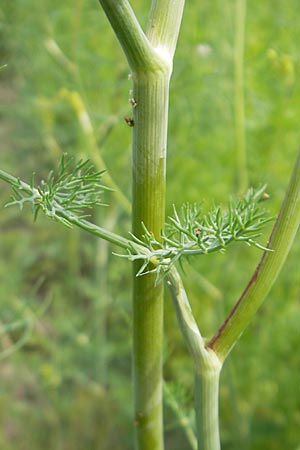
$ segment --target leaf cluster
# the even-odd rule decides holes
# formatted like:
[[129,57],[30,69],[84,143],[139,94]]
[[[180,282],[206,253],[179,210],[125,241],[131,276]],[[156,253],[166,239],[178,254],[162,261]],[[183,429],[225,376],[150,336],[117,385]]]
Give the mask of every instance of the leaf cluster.
[[101,178],[104,171],[95,171],[94,167],[89,160],[82,160],[77,163],[71,158],[67,160],[64,154],[61,159],[57,174],[51,170],[46,180],[42,180],[39,185],[35,188],[35,176],[33,174],[29,185],[23,182],[19,179],[14,179],[13,188],[14,194],[11,201],[6,206],[17,205],[22,209],[25,203],[31,204],[35,219],[41,209],[48,216],[57,220],[68,226],[72,226],[67,217],[68,216],[76,216],[79,220],[89,216],[86,211],[95,206],[101,206],[105,205],[101,201],[101,195],[104,190],[111,190],[101,183]]
[[261,209],[260,204],[267,196],[264,186],[258,189],[249,189],[243,198],[229,201],[227,209],[223,210],[220,206],[212,209],[205,214],[201,204],[184,204],[179,211],[173,205],[173,213],[166,224],[166,231],[162,233],[160,242],[143,224],[144,234],[141,239],[132,236],[133,240],[138,244],[148,249],[148,253],[136,254],[136,246],[129,257],[133,260],[142,259],[142,265],[137,275],[142,275],[151,272],[156,272],[159,281],[165,276],[172,266],[184,256],[189,257],[199,255],[206,255],[216,251],[224,252],[229,244],[235,241],[258,247],[263,250],[271,250],[260,244],[257,240],[261,235],[261,231],[264,225],[273,218],[268,217],[265,209]]

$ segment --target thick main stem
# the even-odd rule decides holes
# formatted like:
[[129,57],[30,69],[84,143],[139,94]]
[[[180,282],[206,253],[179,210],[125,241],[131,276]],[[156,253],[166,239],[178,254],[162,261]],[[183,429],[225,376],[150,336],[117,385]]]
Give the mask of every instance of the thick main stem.
[[[132,102],[134,118],[128,122],[133,126],[133,147],[132,170],[133,179],[132,230],[137,237],[142,237],[142,223],[159,239],[164,225],[165,205],[165,182],[169,81],[172,69],[172,62],[183,12],[184,0],[153,0],[147,34],[143,32],[136,18],[128,0],[99,0],[114,30],[126,56],[132,72],[134,86]],[[134,266],[133,295],[133,375],[137,450],[163,450],[162,411],[162,345],[163,323],[163,285],[155,286],[155,281],[152,275],[136,278],[139,266],[137,262]]]
[[[134,88],[133,92],[134,103],[133,152],[132,168],[133,172],[133,206],[132,210],[133,218],[132,229],[134,234],[140,238],[142,231],[141,222],[159,239],[164,224],[165,206],[165,176],[169,79],[169,70],[161,71],[138,74],[133,74]],[[162,348],[163,326],[163,284],[156,286],[153,275],[148,275],[136,278],[135,274],[138,268],[137,263],[134,268],[133,295],[133,324],[134,332],[133,355],[133,370],[135,417],[137,448],[141,450],[163,450],[162,414]]]

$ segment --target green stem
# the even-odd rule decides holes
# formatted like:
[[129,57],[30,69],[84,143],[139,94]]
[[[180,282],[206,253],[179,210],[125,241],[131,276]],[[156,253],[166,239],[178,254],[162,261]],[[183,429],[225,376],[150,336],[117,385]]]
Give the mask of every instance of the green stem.
[[139,70],[143,71],[148,68],[152,69],[160,66],[160,58],[151,45],[140,25],[128,1],[126,0],[99,0],[100,3],[120,43],[127,58],[131,70],[138,72]]
[[169,54],[172,60],[175,51],[184,7],[184,0],[153,0],[152,2],[150,15],[147,28],[147,36],[152,45],[156,48],[161,48],[166,50]]
[[246,0],[236,0],[235,39],[234,64],[234,104],[235,126],[235,137],[237,161],[238,187],[239,192],[242,193],[247,189],[248,184],[247,161],[246,146],[245,127],[244,82],[244,56],[245,34],[246,8]]
[[[165,186],[168,100],[169,88],[169,72],[167,68],[165,71],[151,72],[142,76],[133,75],[134,86],[133,93],[137,105],[134,109],[133,148],[132,170],[133,176],[132,229],[134,235],[140,238],[144,232],[141,226],[142,222],[159,240],[164,225],[165,215]],[[163,283],[155,286],[155,275],[149,275],[137,278],[135,275],[140,267],[139,262],[134,265],[133,294],[133,370],[135,417],[137,448],[141,450],[163,450],[162,410],[162,351],[163,329]]]
[[195,401],[196,425],[198,440],[198,450],[220,450],[219,419],[219,388],[220,368],[219,364],[214,365],[212,360],[210,359],[206,367],[203,368],[195,373]]
[[[174,8],[174,1],[170,0],[153,1],[148,30],[150,40],[143,32],[127,0],[99,0],[120,42],[132,71],[133,85],[133,118],[132,173],[133,179],[132,230],[134,235],[139,238],[143,235],[142,222],[159,240],[164,225],[165,215],[165,187],[169,82],[172,69],[172,59],[176,44],[183,10],[184,0],[176,0]],[[137,448],[141,450],[162,450],[164,446],[163,441],[162,414],[162,348],[163,326],[163,284],[155,285],[155,275],[149,275],[137,278],[135,275],[141,264],[137,262],[134,265],[133,298],[133,374],[136,434]],[[171,20],[165,17],[165,13],[170,14]]]
[[[99,355],[97,359],[97,365],[100,383],[104,386],[108,386],[109,382],[109,377],[107,351],[108,342],[109,316],[109,306],[112,302],[111,293],[109,282],[109,274],[111,271],[111,267],[110,254],[111,254],[109,242],[100,238],[96,243],[95,266],[95,285],[99,288],[102,293],[95,298],[95,312],[94,317],[96,332],[96,338],[99,351]],[[116,208],[112,208],[105,220],[105,227],[110,231],[115,225],[118,217]]]
[[181,330],[186,343],[193,358],[195,370],[195,397],[196,425],[198,445],[198,450],[220,450],[218,398],[219,394],[219,378],[222,365],[215,352],[205,346],[205,342],[202,337],[194,317],[184,288],[179,274],[174,266],[167,276],[167,282],[172,298]]
[[204,362],[206,358],[206,354],[205,343],[192,312],[190,304],[180,276],[180,275],[174,265],[167,274],[167,283],[173,302],[181,331],[190,352],[193,358],[194,364],[198,367],[200,362]]
[[277,277],[284,263],[289,252],[300,224],[300,151],[297,158],[287,191],[278,217],[271,234],[268,245],[273,251],[265,251],[258,265],[245,290],[225,321],[210,342],[209,347],[215,351],[222,362],[225,359],[252,318],[265,299]]
[[[69,212],[66,212],[63,208],[56,204],[56,212],[57,216],[64,219],[69,223],[73,224],[82,229],[97,237],[104,239],[111,243],[116,245],[124,249],[130,249],[132,244],[133,244],[130,240],[123,237],[106,229],[96,225]],[[18,189],[22,188],[24,191],[38,199],[40,195],[37,189],[32,187],[28,184],[9,174],[2,170],[0,170],[0,179],[8,183],[12,186]],[[136,243],[135,246],[139,247]]]

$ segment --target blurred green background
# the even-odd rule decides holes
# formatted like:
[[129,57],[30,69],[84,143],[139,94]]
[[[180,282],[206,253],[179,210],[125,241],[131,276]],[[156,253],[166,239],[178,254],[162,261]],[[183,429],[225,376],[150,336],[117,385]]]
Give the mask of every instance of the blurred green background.
[[[77,230],[69,230],[42,217],[34,224],[30,211],[20,212],[15,208],[2,209],[10,194],[9,186],[0,183],[0,306],[0,449],[5,450],[132,450],[130,268],[129,263],[112,255],[113,248]],[[8,64],[0,73],[0,167],[28,181],[33,170],[41,180],[57,164],[63,151],[78,157],[91,157],[99,168],[104,161],[122,194],[109,194],[110,207],[93,213],[93,220],[125,235],[130,228],[127,199],[130,195],[130,130],[123,120],[124,115],[130,114],[128,69],[126,61],[97,1],[69,0],[2,0],[0,8],[0,65]],[[173,203],[201,201],[208,207],[213,200],[225,204],[229,196],[238,192],[235,102],[234,53],[236,29],[236,0],[215,1],[187,2],[175,61],[171,87],[167,199],[169,212]],[[299,329],[300,305],[299,260],[300,246],[298,237],[285,266],[267,301],[226,362],[221,381],[221,430],[223,450],[299,450],[300,436]],[[249,184],[268,183],[269,203],[270,214],[276,214],[283,196],[300,140],[300,66],[298,0],[248,2],[246,22],[245,59],[245,127]],[[193,267],[185,266],[184,279],[196,317],[204,334],[210,337],[237,299],[260,258],[260,250],[236,245],[224,255],[213,255],[193,261]],[[165,297],[165,374],[167,393],[165,405],[166,450],[191,449],[185,432],[180,425],[176,408],[193,423],[193,375],[191,363],[177,326],[170,299]],[[134,0],[133,5],[144,26],[150,1]]]

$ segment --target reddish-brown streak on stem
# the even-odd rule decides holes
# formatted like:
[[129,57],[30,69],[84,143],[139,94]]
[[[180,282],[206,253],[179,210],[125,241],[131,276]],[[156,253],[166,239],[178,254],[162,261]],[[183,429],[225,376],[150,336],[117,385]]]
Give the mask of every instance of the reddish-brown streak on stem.
[[[266,256],[267,252],[266,250],[262,256],[254,272],[242,294],[236,303],[223,323],[217,332],[207,345],[208,348],[214,349],[215,344],[219,339],[222,334],[228,323],[234,315],[239,306],[243,300],[245,296],[251,287],[256,281],[259,275],[260,269]],[[276,222],[273,228],[269,239],[267,244],[267,248],[270,248],[271,246],[273,235],[277,226],[281,213],[280,212],[276,220]]]
[[223,323],[215,335],[210,341],[207,346],[208,347],[212,349],[214,349],[214,345],[215,343],[219,338],[222,334],[224,329],[226,328],[227,324],[230,320],[239,306],[246,294],[252,285],[256,280],[258,276],[260,268],[265,257],[265,252],[262,257],[246,287],[239,299],[236,303]]

